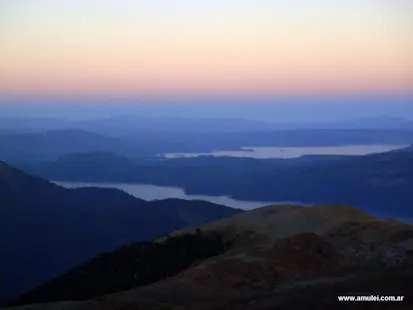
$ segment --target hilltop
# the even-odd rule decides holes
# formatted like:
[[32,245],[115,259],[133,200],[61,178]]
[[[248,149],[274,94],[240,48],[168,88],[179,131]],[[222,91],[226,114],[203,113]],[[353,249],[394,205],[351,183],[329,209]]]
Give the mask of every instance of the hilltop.
[[[92,274],[91,266],[112,258],[107,264],[116,266],[119,262],[119,254],[123,253],[123,259],[129,255],[139,262],[146,257],[133,252],[134,247],[120,249],[109,256],[96,257],[94,261],[56,279],[24,296],[20,301],[45,301],[60,300],[60,302],[16,309],[52,310],[57,309],[73,310],[94,309],[203,309],[247,309],[251,310],[278,309],[346,309],[358,306],[337,303],[337,295],[406,295],[404,304],[394,304],[392,309],[413,305],[408,297],[413,283],[413,227],[391,219],[380,219],[369,215],[357,208],[343,205],[324,205],[309,207],[284,205],[266,207],[247,212],[214,222],[178,231],[153,243],[161,247],[175,244],[178,250],[182,240],[199,240],[200,244],[212,236],[216,237],[215,251],[206,252],[196,260],[192,254],[188,254],[193,260],[174,274],[160,277],[145,285],[139,284],[136,288],[93,298],[86,301],[78,301],[68,298],[70,284],[80,292],[88,287],[86,279]],[[364,308],[378,309],[385,304],[370,303],[358,305]],[[143,269],[157,266],[158,259],[150,263],[140,265]],[[60,290],[60,295],[55,300],[50,293]]]

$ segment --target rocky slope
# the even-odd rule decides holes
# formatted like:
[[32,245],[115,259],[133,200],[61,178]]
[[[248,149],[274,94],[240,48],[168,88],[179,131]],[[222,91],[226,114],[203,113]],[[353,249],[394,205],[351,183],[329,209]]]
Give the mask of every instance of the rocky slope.
[[[80,302],[64,302],[21,307],[16,309],[33,310],[134,309],[248,309],[252,310],[277,309],[345,309],[359,307],[363,309],[404,309],[413,307],[413,300],[410,296],[413,283],[413,227],[391,219],[377,219],[353,207],[337,205],[305,207],[287,205],[266,207],[201,226],[202,233],[215,232],[225,240],[233,241],[226,252],[194,264],[180,274],[149,285]],[[337,295],[405,295],[404,303],[337,303]],[[176,232],[174,236],[196,233],[197,227]]]

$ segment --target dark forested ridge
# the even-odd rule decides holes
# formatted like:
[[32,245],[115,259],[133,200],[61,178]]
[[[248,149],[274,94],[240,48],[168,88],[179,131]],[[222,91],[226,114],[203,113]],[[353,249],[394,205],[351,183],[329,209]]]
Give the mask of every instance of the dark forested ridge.
[[192,265],[210,257],[224,253],[229,244],[218,234],[207,233],[197,230],[197,234],[188,234],[168,238],[161,242],[147,242],[135,243],[121,247],[112,252],[100,254],[88,262],[81,266],[49,281],[43,285],[23,295],[9,305],[17,305],[49,302],[53,301],[80,300],[88,299],[149,284],[178,274]]
[[[342,203],[364,207],[367,211],[386,216],[412,216],[413,212],[409,206],[413,201],[413,149],[411,148],[363,156],[305,156],[295,159],[274,159],[262,160],[247,158],[218,158],[210,156],[195,158],[140,160],[125,160],[113,154],[75,154],[63,157],[53,162],[26,162],[21,164],[27,170],[51,180],[89,182],[124,182],[183,187],[188,194],[227,195],[240,200],[271,201],[299,201],[312,204],[323,203]],[[390,211],[388,205],[392,206]]]
[[177,229],[215,220],[242,211],[202,201],[189,201],[173,199],[150,202],[135,198],[121,191],[113,189],[86,188],[69,190],[27,174],[0,161],[0,288],[0,302],[3,302],[62,272],[79,264],[100,252],[109,251],[123,244],[138,241],[151,240],[156,237],[163,236]]

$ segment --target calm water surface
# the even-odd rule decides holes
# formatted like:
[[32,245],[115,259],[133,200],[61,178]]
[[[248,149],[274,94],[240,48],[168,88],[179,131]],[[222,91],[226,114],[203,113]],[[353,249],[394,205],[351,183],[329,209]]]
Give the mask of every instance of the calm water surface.
[[404,148],[409,145],[350,145],[348,146],[316,147],[244,147],[242,151],[219,151],[207,153],[168,153],[164,155],[166,158],[191,157],[196,157],[206,155],[220,157],[224,156],[239,157],[244,157],[261,159],[280,158],[296,158],[305,155],[364,155],[385,152],[392,150]]
[[[245,210],[250,210],[269,205],[278,204],[290,204],[306,206],[311,206],[312,204],[300,202],[281,202],[245,201],[236,200],[226,196],[191,195],[186,195],[183,189],[175,187],[168,187],[151,185],[137,184],[111,183],[94,183],[72,182],[53,182],[67,188],[89,187],[112,188],[116,188],[124,191],[135,197],[149,201],[161,199],[176,198],[187,200],[202,200],[230,207],[239,208]],[[402,218],[395,216],[394,218],[413,225],[413,218]],[[388,217],[378,214],[372,214],[379,217]]]
[[112,188],[116,188],[124,191],[135,197],[150,201],[163,199],[174,198],[189,200],[202,200],[231,207],[249,210],[273,204],[281,204],[285,203],[306,205],[298,202],[277,202],[243,201],[238,200],[225,196],[192,195],[186,194],[183,189],[174,187],[168,187],[151,185],[135,184],[113,183],[92,183],[70,182],[53,182],[67,188],[90,187]]

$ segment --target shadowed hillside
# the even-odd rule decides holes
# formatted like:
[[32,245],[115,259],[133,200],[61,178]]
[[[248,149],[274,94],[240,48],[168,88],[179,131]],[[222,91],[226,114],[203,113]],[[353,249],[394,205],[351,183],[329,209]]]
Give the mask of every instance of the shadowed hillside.
[[150,202],[135,198],[119,190],[93,188],[65,189],[49,182],[29,175],[2,162],[0,166],[0,248],[2,249],[0,257],[0,285],[3,289],[0,293],[0,302],[13,297],[83,262],[101,252],[108,251],[127,243],[150,240],[167,234],[176,229],[207,222],[237,213],[242,211],[202,201],[189,201],[173,199]]
[[225,243],[218,234],[204,234],[199,230],[195,235],[190,234],[169,238],[162,242],[147,242],[135,243],[119,248],[112,252],[101,254],[85,264],[44,284],[39,288],[21,296],[12,304],[25,304],[65,300],[81,300],[142,286],[176,275],[192,265],[206,259],[224,253],[230,243]]

